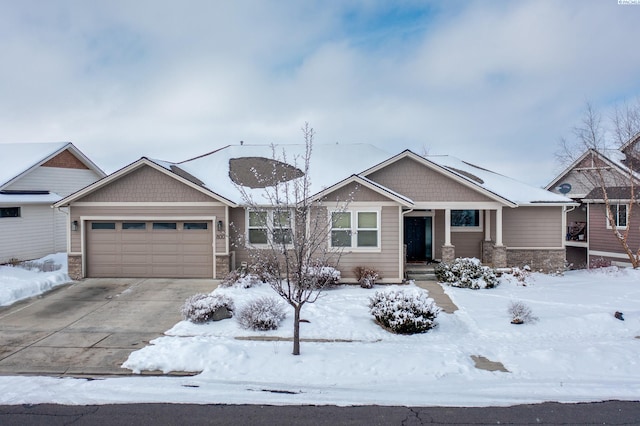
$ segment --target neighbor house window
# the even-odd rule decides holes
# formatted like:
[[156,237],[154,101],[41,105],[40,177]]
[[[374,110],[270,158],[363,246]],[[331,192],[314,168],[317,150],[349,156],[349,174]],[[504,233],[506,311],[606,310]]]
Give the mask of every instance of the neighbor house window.
[[290,210],[250,210],[248,213],[248,243],[252,245],[283,244],[291,244],[292,240],[292,215]]
[[[617,228],[626,228],[628,220],[627,204],[610,204],[610,210]],[[610,223],[608,219],[606,224],[608,229],[611,229]]]
[[347,211],[343,212],[331,212],[331,246],[337,248],[344,247],[365,249],[379,248],[380,244],[380,224],[379,220],[380,216],[380,211]]
[[451,210],[451,228],[457,228],[457,230],[469,230],[467,231],[476,230],[481,230],[482,216],[482,212],[479,210]]
[[0,218],[10,218],[19,217],[21,216],[21,212],[20,207],[4,207],[0,208]]

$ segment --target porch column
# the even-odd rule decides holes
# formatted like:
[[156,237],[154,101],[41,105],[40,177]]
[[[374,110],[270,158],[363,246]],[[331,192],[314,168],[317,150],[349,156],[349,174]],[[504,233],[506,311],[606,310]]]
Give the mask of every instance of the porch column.
[[442,248],[442,262],[447,263],[452,263],[455,259],[455,249],[451,242],[451,209],[447,208],[445,211],[445,242]]
[[488,242],[491,241],[491,210],[485,210],[485,236],[484,240]]
[[446,208],[448,209],[445,209],[445,241],[444,246],[451,246],[451,209]]
[[496,246],[501,246],[503,245],[502,224],[502,208],[501,206],[496,209]]
[[495,247],[493,253],[493,266],[497,268],[503,268],[507,266],[507,248],[503,245],[502,234],[502,205],[496,209],[496,242]]

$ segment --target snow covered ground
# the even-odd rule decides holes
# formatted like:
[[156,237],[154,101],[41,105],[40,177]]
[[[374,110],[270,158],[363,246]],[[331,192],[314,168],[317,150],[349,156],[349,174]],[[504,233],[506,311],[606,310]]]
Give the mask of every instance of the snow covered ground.
[[[547,401],[573,402],[617,399],[640,400],[640,338],[640,271],[610,269],[606,270],[569,272],[562,276],[533,275],[526,287],[502,277],[499,288],[477,291],[447,287],[446,292],[460,309],[454,314],[440,313],[438,327],[423,335],[404,336],[389,334],[374,323],[367,307],[369,296],[390,287],[378,286],[371,291],[349,286],[327,291],[319,301],[303,308],[302,338],[307,339],[339,339],[353,342],[302,342],[300,356],[291,356],[292,342],[239,340],[235,337],[257,336],[288,337],[292,331],[291,314],[277,331],[254,332],[241,329],[234,318],[204,325],[180,322],[146,347],[132,354],[124,365],[131,370],[203,371],[194,377],[139,377],[92,380],[31,377],[0,377],[0,404],[36,403],[91,404],[143,402],[366,405],[455,406],[509,405]],[[254,297],[274,294],[267,285],[249,289],[233,288],[215,290],[233,297],[237,309]],[[511,301],[523,301],[540,320],[531,324],[511,325],[507,308]],[[510,372],[491,372],[475,368],[471,355],[479,355],[502,363]],[[624,322],[614,318],[616,310],[624,313]],[[404,286],[412,291],[422,291],[412,286]]]
[[35,296],[51,289],[54,287],[71,281],[67,273],[67,258],[66,253],[59,253],[43,257],[32,263],[44,264],[46,262],[51,262],[62,267],[58,270],[50,272],[42,272],[36,269],[26,269],[22,267],[6,266],[0,265],[0,306],[7,306],[19,300]]

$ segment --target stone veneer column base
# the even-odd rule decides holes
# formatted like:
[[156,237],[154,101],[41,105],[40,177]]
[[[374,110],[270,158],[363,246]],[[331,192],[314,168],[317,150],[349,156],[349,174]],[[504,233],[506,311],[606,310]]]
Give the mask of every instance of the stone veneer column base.
[[452,245],[448,246],[444,246],[443,244],[442,249],[442,262],[445,263],[452,263],[455,259],[455,246]]
[[221,256],[216,256],[215,263],[216,261],[216,274],[215,279],[223,279],[230,271],[230,255],[223,255]]
[[68,274],[72,280],[79,280],[83,278],[82,273],[82,255],[68,255]]
[[493,267],[498,268],[503,268],[507,266],[507,250],[505,246],[494,246],[492,256],[492,261]]

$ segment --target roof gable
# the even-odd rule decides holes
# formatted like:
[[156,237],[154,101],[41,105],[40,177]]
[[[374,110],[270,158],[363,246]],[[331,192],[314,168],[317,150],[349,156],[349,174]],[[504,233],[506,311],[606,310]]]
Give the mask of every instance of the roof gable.
[[78,168],[83,166],[88,169],[93,170],[98,176],[103,177],[107,175],[70,142],[60,142],[58,143],[22,143],[0,144],[0,179],[0,189],[9,186],[35,169],[40,166],[49,167],[65,167]]
[[87,202],[198,202],[216,200],[228,205],[235,207],[235,204],[199,184],[195,178],[190,179],[190,175],[171,163],[157,162],[144,157],[108,176],[65,198],[54,205],[56,207],[65,206],[78,201]]

